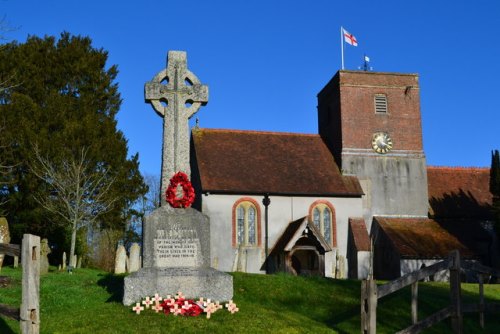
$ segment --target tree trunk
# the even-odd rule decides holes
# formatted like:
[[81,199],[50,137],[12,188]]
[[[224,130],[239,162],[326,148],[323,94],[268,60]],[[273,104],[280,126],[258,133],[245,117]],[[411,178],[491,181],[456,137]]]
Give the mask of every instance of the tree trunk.
[[71,247],[70,252],[69,265],[73,267],[74,268],[76,267],[76,263],[74,263],[75,248],[76,242],[76,235],[77,229],[76,222],[77,221],[73,222],[72,232],[71,241]]

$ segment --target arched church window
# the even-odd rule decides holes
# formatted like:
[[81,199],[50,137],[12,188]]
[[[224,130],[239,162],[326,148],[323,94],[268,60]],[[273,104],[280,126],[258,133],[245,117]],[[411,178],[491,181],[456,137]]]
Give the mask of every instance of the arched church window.
[[233,247],[236,247],[240,245],[249,246],[260,246],[260,209],[256,201],[250,198],[243,198],[236,202],[233,207]]
[[313,202],[310,208],[310,217],[314,225],[322,235],[327,243],[335,247],[336,247],[336,238],[335,211],[332,204],[327,201],[321,200]]

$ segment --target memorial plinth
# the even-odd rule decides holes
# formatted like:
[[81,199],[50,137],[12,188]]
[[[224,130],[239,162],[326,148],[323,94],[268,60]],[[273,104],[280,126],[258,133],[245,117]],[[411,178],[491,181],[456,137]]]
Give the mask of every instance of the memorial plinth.
[[158,292],[161,296],[172,295],[180,291],[189,298],[196,298],[201,297],[224,301],[232,299],[233,293],[233,287],[232,276],[214,269],[210,267],[210,233],[209,220],[207,216],[191,208],[185,209],[175,209],[165,206],[158,209],[145,219],[144,236],[143,268],[137,272],[125,277],[125,285],[123,303],[129,305],[140,300],[146,296],[151,296]]

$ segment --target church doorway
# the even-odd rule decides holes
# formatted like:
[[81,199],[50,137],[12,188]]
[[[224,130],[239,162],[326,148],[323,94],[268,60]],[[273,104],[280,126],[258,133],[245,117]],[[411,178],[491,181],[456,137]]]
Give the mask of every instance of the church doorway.
[[297,275],[304,275],[308,276],[313,275],[322,275],[322,271],[320,269],[320,255],[314,247],[306,247],[302,246],[302,247],[295,249],[291,252],[291,265],[293,269]]
[[279,271],[290,273],[294,275],[301,275],[310,276],[312,275],[325,276],[325,253],[332,250],[331,246],[327,243],[315,226],[309,220],[307,216],[290,223],[287,228],[278,239],[272,249],[271,253],[261,269],[264,270],[265,265],[269,265],[269,273],[273,273]]

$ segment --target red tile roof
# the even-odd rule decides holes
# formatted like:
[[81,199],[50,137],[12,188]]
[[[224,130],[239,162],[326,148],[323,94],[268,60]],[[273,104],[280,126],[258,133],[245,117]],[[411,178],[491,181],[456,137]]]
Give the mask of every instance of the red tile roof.
[[328,196],[362,196],[362,190],[357,179],[353,177],[342,176],[329,150],[319,135],[287,133],[207,129],[194,129],[192,133],[194,152],[203,192],[260,194],[267,193],[279,195]]
[[389,239],[402,258],[444,258],[453,250],[458,249],[463,257],[467,258],[476,257],[474,253],[434,220],[425,218],[404,218],[374,217],[374,220]]
[[303,217],[294,221],[290,222],[273,246],[271,250],[270,255],[275,255],[282,252],[286,250],[285,248],[287,245],[298,232],[302,233],[303,230],[299,230],[302,226],[302,229],[308,228],[308,238],[315,241],[317,248],[323,252],[327,252],[332,250],[331,246],[328,243],[314,225],[309,219],[308,217]]
[[355,247],[357,251],[371,251],[370,243],[370,239],[367,228],[365,222],[363,218],[349,218],[349,226],[352,234]]
[[444,167],[427,167],[429,201],[430,205],[430,214],[434,217],[457,218],[483,218],[487,219],[490,215],[490,207],[492,203],[492,195],[489,191],[489,178],[490,168],[484,168]]

